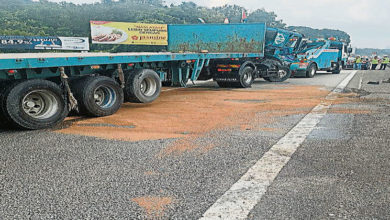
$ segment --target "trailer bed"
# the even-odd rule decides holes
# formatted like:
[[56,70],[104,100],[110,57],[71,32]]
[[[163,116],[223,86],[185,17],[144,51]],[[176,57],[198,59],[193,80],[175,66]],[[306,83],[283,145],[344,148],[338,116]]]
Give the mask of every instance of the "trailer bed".
[[263,57],[264,53],[190,53],[192,52],[184,53],[158,52],[135,52],[131,53],[18,53],[0,54],[0,70],[19,69],[41,68],[73,66],[98,65],[106,64],[129,63],[154,62],[181,61],[182,60],[207,59],[243,58],[246,57]]

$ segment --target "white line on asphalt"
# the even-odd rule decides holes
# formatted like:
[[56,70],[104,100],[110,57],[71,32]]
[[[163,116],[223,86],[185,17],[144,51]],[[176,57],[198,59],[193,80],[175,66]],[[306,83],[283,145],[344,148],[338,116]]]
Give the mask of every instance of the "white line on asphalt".
[[360,90],[362,86],[363,78],[363,74],[361,74],[360,77],[358,88]]
[[338,93],[342,92],[355,75],[357,71],[353,71],[327,96],[325,101],[317,106],[307,115],[289,132],[266,152],[260,160],[253,166],[227,191],[205,212],[201,220],[216,219],[246,219],[250,212],[260,200],[279,173],[282,169],[289,161],[298,148],[317,125],[326,113],[330,106],[329,100],[335,99]]

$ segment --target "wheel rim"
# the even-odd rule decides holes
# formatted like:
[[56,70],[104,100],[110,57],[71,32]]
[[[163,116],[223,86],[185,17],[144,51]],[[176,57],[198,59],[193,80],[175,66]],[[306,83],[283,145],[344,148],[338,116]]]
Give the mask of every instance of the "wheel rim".
[[145,96],[152,96],[156,93],[157,89],[157,85],[156,81],[152,78],[150,77],[146,77],[148,78],[144,78],[141,83],[140,88],[141,93]]
[[105,109],[113,106],[116,100],[116,94],[115,90],[110,87],[105,86],[101,86],[94,90],[94,100],[97,106],[98,105],[100,107]]
[[252,73],[248,71],[246,73],[245,72],[243,76],[243,80],[246,84],[250,84],[252,80]]
[[54,93],[48,90],[34,90],[23,97],[22,103],[24,112],[29,116],[35,119],[47,119],[53,116],[58,112],[59,108],[59,103]]
[[285,70],[280,70],[278,71],[279,79],[280,79],[284,78],[287,74],[287,71]]

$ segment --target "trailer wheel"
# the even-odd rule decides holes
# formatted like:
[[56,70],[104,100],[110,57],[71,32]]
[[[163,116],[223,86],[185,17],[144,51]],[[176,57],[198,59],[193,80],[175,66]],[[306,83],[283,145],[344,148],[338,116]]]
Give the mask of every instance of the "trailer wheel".
[[80,112],[92,116],[99,117],[108,116],[113,114],[117,112],[121,106],[123,102],[123,91],[119,84],[113,79],[105,76],[98,76],[96,77],[86,77],[79,80],[75,81],[71,85],[72,90],[74,95],[78,102],[79,106]]
[[137,70],[126,74],[126,82],[124,90],[125,101],[137,103],[151,103],[160,96],[162,84],[160,78],[156,72],[152,70],[148,69],[140,69],[142,70]]
[[264,77],[265,80],[271,82],[283,82],[285,81],[291,77],[291,70],[287,67],[281,67],[278,71],[278,76],[274,77]]
[[247,66],[246,67],[239,71],[239,83],[236,83],[237,87],[244,88],[248,88],[252,86],[254,79],[253,73],[254,71],[253,67]]
[[313,63],[307,68],[306,73],[306,77],[309,78],[313,78],[315,75],[317,71],[317,69],[316,64]]
[[58,85],[50,81],[38,79],[31,80],[28,80],[9,85],[3,92],[0,98],[1,110],[3,116],[11,127],[27,129],[33,130],[50,128],[62,122],[69,113],[68,107],[66,103],[65,98],[61,89]]

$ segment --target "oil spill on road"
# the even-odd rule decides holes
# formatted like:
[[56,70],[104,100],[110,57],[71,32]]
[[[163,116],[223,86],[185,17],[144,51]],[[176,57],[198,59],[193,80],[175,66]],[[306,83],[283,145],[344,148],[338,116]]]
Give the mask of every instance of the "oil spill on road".
[[137,204],[142,208],[144,209],[148,219],[159,219],[164,216],[165,209],[169,207],[172,204],[173,200],[171,197],[162,197],[150,196],[147,196],[143,197],[139,197],[130,199]]
[[[205,136],[215,130],[228,129],[249,130],[259,130],[266,125],[271,123],[278,117],[296,114],[305,114],[322,101],[329,92],[317,86],[289,86],[279,89],[263,89],[259,90],[239,89],[218,89],[212,88],[208,90],[204,88],[199,89],[195,88],[180,89],[165,91],[153,104],[141,104],[125,103],[117,114],[102,118],[88,118],[84,120],[76,120],[69,127],[55,131],[64,134],[69,134],[91,136],[100,138],[127,141],[137,141],[179,138],[174,143],[167,147],[160,155],[179,154],[196,149],[207,151],[213,148],[213,143],[196,143],[197,138]],[[98,126],[100,125],[111,125],[109,126]]]

